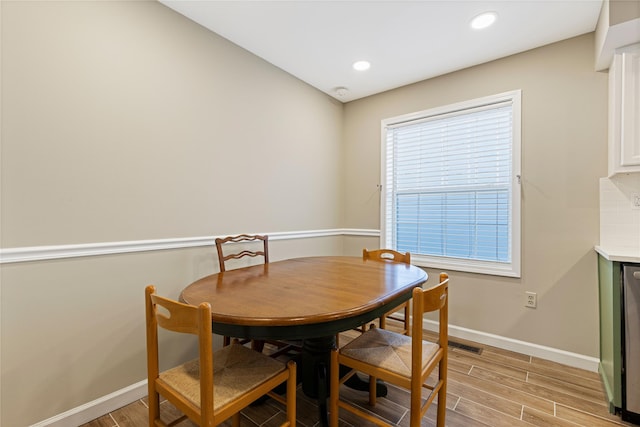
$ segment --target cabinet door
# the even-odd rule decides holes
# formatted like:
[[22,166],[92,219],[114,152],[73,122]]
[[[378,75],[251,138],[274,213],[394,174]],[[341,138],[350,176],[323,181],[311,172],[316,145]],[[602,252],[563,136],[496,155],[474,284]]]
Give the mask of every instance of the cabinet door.
[[610,261],[599,255],[598,260],[599,284],[600,345],[600,361],[599,370],[609,405],[609,412],[614,413],[622,407],[622,343],[621,324],[622,320],[621,309],[621,263]]
[[621,83],[622,87],[621,96],[621,130],[620,134],[621,156],[621,166],[631,166],[640,165],[640,55],[640,51],[635,51],[622,53],[621,64]]
[[634,45],[623,49],[614,55],[609,72],[609,176],[621,173],[640,172],[640,45]]

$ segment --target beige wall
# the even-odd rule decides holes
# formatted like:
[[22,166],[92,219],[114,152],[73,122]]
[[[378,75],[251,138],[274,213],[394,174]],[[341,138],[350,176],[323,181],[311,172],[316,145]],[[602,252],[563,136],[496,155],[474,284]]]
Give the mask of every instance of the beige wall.
[[[155,2],[48,2],[2,1],[2,49],[1,246],[6,248],[207,236],[240,232],[276,232],[331,229],[341,226],[341,156],[342,104]],[[211,248],[203,248],[1,265],[1,426],[22,426],[41,421],[146,379],[143,298],[144,285],[155,282],[161,294],[176,297],[183,286],[217,269]],[[272,241],[270,250],[273,260],[297,256],[341,253],[341,237]],[[164,366],[187,356],[193,347],[177,348]]]
[[2,246],[11,247],[211,235],[240,231],[256,232],[332,228],[339,226],[341,209],[336,208],[341,180],[341,104],[156,2],[3,2],[3,82]]
[[[607,74],[593,71],[593,35],[589,34],[346,104],[345,110],[345,172],[346,210],[345,227],[379,228],[379,195],[375,186],[380,182],[380,121],[386,118],[516,89],[522,89],[522,278],[516,279],[452,272],[450,324],[598,358],[597,268],[594,247],[599,239],[599,177],[606,176]],[[537,292],[538,309],[524,308],[524,291]],[[434,278],[437,272],[428,270]]]
[[[3,248],[206,236],[239,232],[281,232],[340,228],[379,229],[380,119],[513,89],[523,89],[523,276],[518,280],[453,272],[451,324],[597,357],[596,259],[592,249],[598,238],[598,177],[606,175],[606,76],[593,72],[593,36],[581,37],[344,105],[154,2],[2,2],[2,107],[0,241]],[[211,248],[187,249],[11,264],[1,266],[1,425],[27,425],[51,417],[145,379],[143,286],[154,282],[162,294],[176,296],[185,284],[216,270]],[[272,241],[271,253],[274,260],[304,255],[359,254],[363,246],[376,247],[377,238],[358,236]],[[530,310],[523,307],[524,290],[538,291],[539,309]],[[178,345],[166,364],[189,355]]]
[[607,1],[609,9],[609,25],[615,25],[635,19],[640,18],[640,1],[636,0],[629,1],[627,0],[622,1],[620,0],[611,0]]

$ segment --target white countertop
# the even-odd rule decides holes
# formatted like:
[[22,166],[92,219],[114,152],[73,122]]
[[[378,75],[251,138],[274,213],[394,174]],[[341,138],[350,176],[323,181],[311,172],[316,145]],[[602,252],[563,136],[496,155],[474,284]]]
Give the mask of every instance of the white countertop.
[[640,252],[636,251],[620,249],[612,248],[606,248],[599,246],[595,246],[595,251],[605,258],[610,261],[621,262],[625,262],[640,263]]

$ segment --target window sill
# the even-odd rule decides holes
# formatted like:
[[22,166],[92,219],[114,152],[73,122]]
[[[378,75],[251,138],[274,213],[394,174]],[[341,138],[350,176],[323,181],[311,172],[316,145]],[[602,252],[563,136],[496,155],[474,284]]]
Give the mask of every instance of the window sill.
[[412,264],[422,267],[436,269],[440,269],[444,271],[457,271],[507,277],[521,278],[519,266],[512,263],[498,263],[440,257],[432,257],[415,254],[411,254],[412,260]]

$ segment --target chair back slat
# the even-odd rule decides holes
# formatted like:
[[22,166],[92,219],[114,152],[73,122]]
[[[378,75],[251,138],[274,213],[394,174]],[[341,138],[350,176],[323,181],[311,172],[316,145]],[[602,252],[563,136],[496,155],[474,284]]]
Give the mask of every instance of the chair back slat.
[[365,248],[363,251],[363,259],[370,259],[382,261],[391,261],[400,262],[408,264],[412,263],[411,262],[411,257],[409,252],[403,253],[398,252],[390,249],[384,249],[372,250],[370,251]]
[[[255,235],[241,234],[234,236],[230,236],[223,238],[216,238],[215,241],[217,251],[220,270],[222,272],[226,271],[226,261],[233,259],[239,259],[247,256],[250,257],[255,257],[262,256],[264,259],[264,263],[269,263],[268,240],[268,235]],[[248,249],[240,244],[246,244],[257,243],[261,243],[260,248],[256,250]],[[228,247],[231,247],[235,244],[241,245],[241,250],[233,252],[229,252]]]
[[[425,313],[442,309],[447,304],[448,292],[448,286],[449,280],[446,273],[440,273],[440,280],[439,284],[431,288],[424,290],[420,289],[418,295],[423,301],[423,313]],[[414,295],[414,303],[415,301],[415,293]]]
[[[187,333],[196,335],[200,332],[199,327],[199,308],[185,304],[162,297],[154,294],[150,296],[154,306],[154,311],[158,326],[174,332]],[[158,308],[165,309],[166,314]]]

